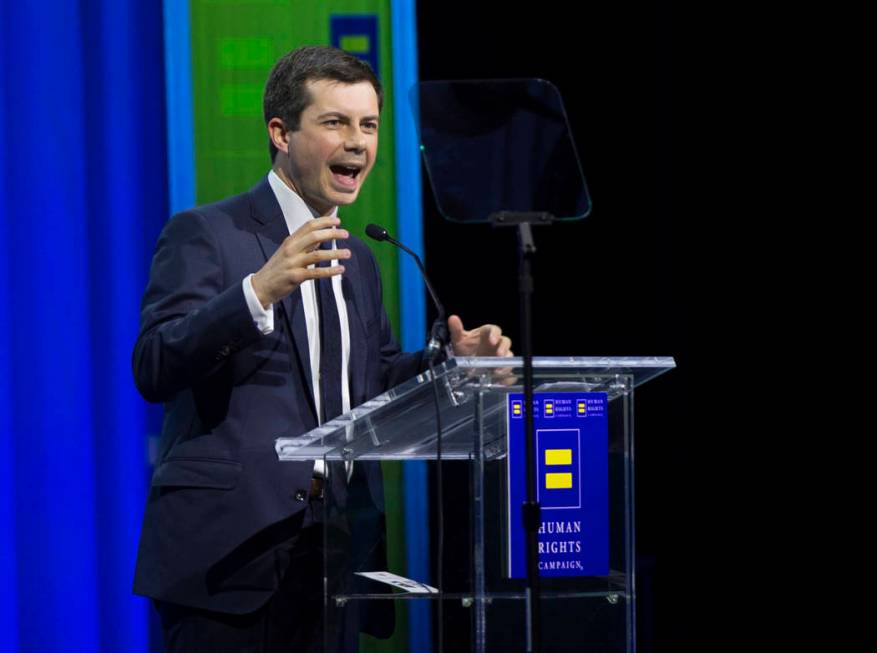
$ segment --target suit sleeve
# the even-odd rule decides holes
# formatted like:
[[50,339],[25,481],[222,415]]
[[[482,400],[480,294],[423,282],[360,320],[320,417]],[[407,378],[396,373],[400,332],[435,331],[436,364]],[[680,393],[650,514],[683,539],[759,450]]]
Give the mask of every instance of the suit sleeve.
[[153,258],[148,285],[142,302],[140,331],[134,348],[132,364],[136,384],[140,393],[150,402],[168,401],[174,394],[208,376],[222,365],[231,354],[262,336],[256,328],[248,308],[240,280],[224,279],[221,247],[202,214],[191,210],[172,218],[162,231]]

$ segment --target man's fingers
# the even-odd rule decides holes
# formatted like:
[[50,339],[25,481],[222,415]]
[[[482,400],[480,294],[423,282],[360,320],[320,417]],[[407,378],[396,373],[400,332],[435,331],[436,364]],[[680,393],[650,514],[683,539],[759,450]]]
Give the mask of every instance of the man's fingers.
[[447,321],[448,326],[451,337],[455,339],[463,334],[463,325],[461,319],[456,315],[450,315]]
[[309,237],[314,240],[320,242],[336,239],[348,239],[350,236],[349,232],[345,229],[332,227],[332,228],[319,229],[310,233]]
[[323,267],[305,268],[301,275],[302,280],[312,280],[334,276],[342,274],[346,271],[344,265],[334,265],[336,266]]
[[339,228],[340,220],[335,217],[320,217],[307,222],[286,238],[284,243],[289,251],[293,253],[297,250],[308,250],[327,240],[340,239],[346,239],[351,236],[347,230]]
[[351,258],[352,254],[349,249],[342,249],[332,250],[316,249],[306,254],[306,265],[317,264],[326,261],[337,260],[342,260]]
[[348,239],[350,235],[347,230],[341,229],[330,228],[328,229],[321,229],[309,232],[296,241],[296,245],[305,250],[318,249],[323,242],[333,240],[343,239]]
[[336,266],[314,268],[313,271],[317,272],[318,277],[329,277],[339,275],[345,273],[345,267],[342,265],[334,265]]
[[495,346],[500,343],[501,333],[501,329],[495,325],[488,324],[481,327],[481,332],[482,336],[491,346]]
[[341,221],[337,218],[327,218],[323,217],[310,220],[305,223],[286,238],[284,244],[303,244],[308,242],[309,236],[316,232],[331,232],[337,229]]
[[288,258],[294,257],[301,253],[309,254],[320,250],[322,242],[340,239],[345,239],[349,238],[349,234],[346,230],[334,229],[327,229],[323,230],[319,230],[302,235],[294,235],[287,238],[284,242],[282,247],[284,256]]

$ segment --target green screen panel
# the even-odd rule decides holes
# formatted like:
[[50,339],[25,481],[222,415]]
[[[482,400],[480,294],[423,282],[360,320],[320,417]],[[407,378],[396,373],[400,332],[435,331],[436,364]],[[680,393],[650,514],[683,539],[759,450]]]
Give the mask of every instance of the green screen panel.
[[[272,64],[289,50],[302,45],[330,45],[332,18],[376,18],[377,44],[364,34],[349,33],[340,37],[339,46],[364,59],[371,57],[377,64],[376,72],[385,90],[377,161],[355,204],[338,210],[344,226],[367,242],[376,255],[382,274],[385,306],[398,338],[399,302],[397,254],[392,247],[371,242],[364,236],[365,225],[373,221],[396,231],[395,159],[392,62],[389,1],[350,0],[321,2],[281,0],[190,0],[191,60],[195,154],[196,202],[201,204],[246,191],[270,170],[268,138],[262,112],[262,93]],[[402,496],[403,481],[398,467],[388,466],[385,478],[389,568],[405,570],[404,527]],[[408,611],[398,608],[395,635],[385,642],[362,635],[360,649],[366,653],[408,650]]]
[[[191,44],[196,181],[196,199],[199,205],[248,190],[270,169],[267,132],[262,114],[262,95],[268,74],[274,62],[291,49],[306,44],[331,44],[331,20],[340,17],[376,17],[377,45],[361,34],[347,34],[340,39],[341,46],[363,59],[376,46],[377,73],[385,90],[377,161],[356,202],[339,210],[343,225],[363,239],[365,224],[376,222],[396,231],[396,215],[394,127],[389,2],[361,0],[314,2],[271,0],[230,1],[226,0],[191,0]],[[398,338],[399,312],[396,252],[389,246],[374,245],[373,249],[380,265],[384,286],[384,300],[394,331]]]

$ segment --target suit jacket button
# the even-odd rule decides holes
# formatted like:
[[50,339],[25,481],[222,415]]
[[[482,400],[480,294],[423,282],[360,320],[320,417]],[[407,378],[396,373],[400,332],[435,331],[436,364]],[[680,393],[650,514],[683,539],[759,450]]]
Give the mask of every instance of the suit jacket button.
[[301,502],[305,501],[307,497],[307,492],[304,490],[297,490],[294,496],[295,500]]

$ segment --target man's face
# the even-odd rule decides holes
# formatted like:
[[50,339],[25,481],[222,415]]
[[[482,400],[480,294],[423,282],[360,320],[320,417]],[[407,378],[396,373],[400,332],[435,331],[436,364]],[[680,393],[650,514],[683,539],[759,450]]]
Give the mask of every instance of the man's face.
[[299,195],[315,210],[324,216],[337,206],[351,204],[357,198],[359,191],[375,162],[378,140],[379,112],[377,94],[369,82],[346,84],[328,80],[308,81],[312,102],[302,113],[299,130],[287,132],[289,157],[283,170]]

